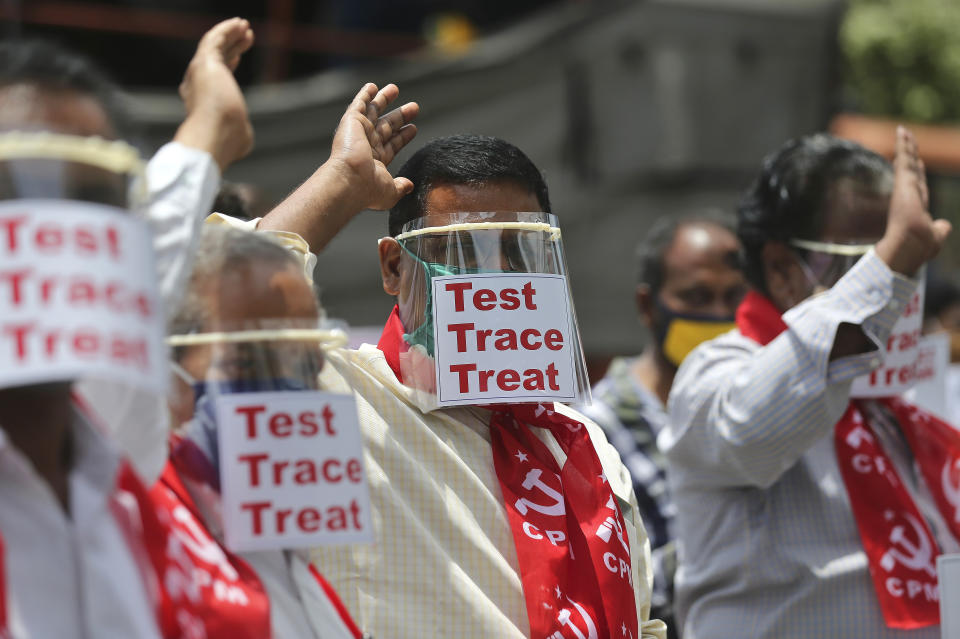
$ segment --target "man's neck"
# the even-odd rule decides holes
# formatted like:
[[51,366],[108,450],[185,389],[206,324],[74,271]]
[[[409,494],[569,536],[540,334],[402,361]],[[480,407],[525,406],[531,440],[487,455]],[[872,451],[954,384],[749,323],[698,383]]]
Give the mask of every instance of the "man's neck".
[[666,361],[654,346],[650,345],[645,348],[634,364],[631,371],[638,382],[658,398],[665,407],[677,369],[673,365]]
[[35,470],[50,486],[65,510],[69,510],[69,475],[72,464],[72,441],[70,430],[73,414],[70,384],[49,384],[0,390],[0,423],[12,445],[30,460]]

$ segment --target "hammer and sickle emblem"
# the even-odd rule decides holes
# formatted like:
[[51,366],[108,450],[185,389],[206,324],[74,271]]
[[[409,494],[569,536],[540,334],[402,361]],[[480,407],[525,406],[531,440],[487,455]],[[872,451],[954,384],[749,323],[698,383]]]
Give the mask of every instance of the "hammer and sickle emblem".
[[531,501],[525,498],[518,499],[515,504],[516,509],[524,516],[532,509],[543,514],[551,516],[565,516],[565,508],[563,495],[541,480],[542,469],[531,469],[527,474],[522,484],[523,488],[529,491],[535,488],[553,500],[552,504],[545,505]]
[[561,625],[569,627],[578,639],[598,639],[597,629],[593,620],[587,611],[575,601],[567,597],[565,598],[575,607],[584,621],[587,627],[587,634],[584,634],[578,626],[571,620],[572,614],[569,608],[562,609],[558,614],[558,620]]
[[960,486],[951,480],[951,469],[960,469],[960,458],[954,460],[950,460],[943,466],[941,477],[942,490],[946,499],[955,510],[954,519],[955,523],[960,523]]
[[[916,544],[908,538],[905,527],[900,525],[896,526],[891,530],[889,538],[890,542],[900,546],[891,548],[881,557],[880,565],[888,572],[892,572],[896,562],[914,571],[922,570],[932,577],[936,577],[936,571],[932,564],[933,554],[932,544],[920,522],[910,512],[905,515],[918,540]],[[901,548],[906,552],[901,552]]]

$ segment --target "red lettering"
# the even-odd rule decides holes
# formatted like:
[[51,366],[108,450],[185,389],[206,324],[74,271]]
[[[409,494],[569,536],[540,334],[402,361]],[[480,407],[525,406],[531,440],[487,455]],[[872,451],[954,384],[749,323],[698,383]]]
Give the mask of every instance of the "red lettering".
[[530,343],[529,336],[540,337],[540,332],[533,328],[523,330],[520,335],[520,343],[528,350],[536,350],[540,348],[541,344],[540,342]]
[[349,509],[352,516],[353,526],[355,530],[361,530],[362,527],[359,521],[359,506],[355,499],[350,502]]
[[282,473],[283,469],[289,466],[290,462],[285,460],[280,461],[273,462],[273,481],[274,485],[278,486],[282,484]]
[[100,338],[98,334],[94,332],[77,332],[73,338],[73,349],[78,356],[95,356],[100,348]]
[[486,351],[486,341],[489,336],[494,332],[490,329],[481,329],[477,331],[477,351]]
[[335,416],[334,412],[333,412],[328,403],[324,408],[321,414],[324,420],[325,429],[327,434],[331,436],[335,436],[337,434],[333,427],[333,420]]
[[277,533],[283,534],[286,529],[286,520],[292,515],[293,511],[291,508],[285,508],[276,510],[276,525]]
[[319,511],[311,507],[307,507],[300,511],[297,516],[297,527],[304,532],[315,532],[319,529],[321,517]]
[[454,304],[456,313],[464,311],[464,291],[472,289],[472,282],[456,282],[454,283],[447,283],[445,286],[445,290],[454,292]]
[[107,246],[109,251],[115,259],[119,259],[121,257],[120,248],[119,235],[115,227],[108,227],[106,231]]
[[[341,465],[339,460],[335,459],[327,459],[322,466],[322,474],[325,480],[330,483],[338,483],[342,480],[343,474],[334,472],[339,469]],[[329,470],[332,466],[336,470],[334,471]]]
[[15,342],[16,358],[21,361],[27,358],[27,344],[26,346],[27,337],[35,328],[34,323],[28,324],[17,324],[4,326],[3,334],[12,336]]
[[267,501],[263,501],[259,502],[251,502],[243,503],[240,507],[242,511],[250,511],[252,516],[252,533],[255,537],[261,535],[263,531],[262,512],[266,509],[271,507],[271,502]]
[[61,228],[47,225],[37,227],[35,234],[35,243],[37,248],[42,251],[49,251],[62,248],[63,244],[63,234]]
[[537,305],[533,302],[533,298],[536,292],[531,283],[527,282],[521,289],[524,298],[525,308],[529,310],[537,310]]
[[476,364],[452,364],[450,367],[450,371],[458,374],[459,378],[460,393],[467,393],[469,390],[469,380],[468,373],[478,370]]
[[556,380],[558,373],[558,371],[555,366],[554,363],[550,363],[547,368],[546,372],[550,389],[554,391],[559,391],[560,389],[559,385]]
[[483,311],[489,311],[496,307],[496,295],[491,289],[480,289],[473,295],[473,302],[476,309]]
[[23,293],[22,284],[24,280],[32,273],[32,269],[28,268],[16,271],[6,271],[0,272],[0,283],[9,282],[11,293],[11,305],[17,306],[23,301]]
[[466,352],[467,347],[466,344],[466,332],[474,329],[474,323],[457,323],[457,324],[448,324],[448,332],[455,332],[457,336],[457,351],[460,353]]
[[558,329],[549,329],[544,336],[544,343],[549,350],[557,351],[563,349],[563,335]]
[[516,339],[516,333],[510,329],[498,329],[495,334],[498,338],[495,342],[495,348],[500,351],[511,350],[517,350],[518,347]]
[[488,389],[489,379],[494,376],[495,372],[494,370],[480,370],[479,373],[479,388],[480,392],[486,392]]
[[518,371],[511,369],[504,369],[497,374],[497,384],[500,389],[508,391],[516,390],[520,384],[520,377]]
[[543,372],[539,369],[528,369],[523,372],[525,377],[523,384],[524,389],[529,391],[540,390],[545,390]]
[[297,460],[295,466],[297,470],[294,479],[295,483],[302,485],[309,484],[313,484],[317,483],[316,465],[311,460],[307,459]]
[[16,253],[19,247],[18,236],[17,232],[21,226],[27,221],[27,215],[23,215],[0,219],[0,229],[5,231],[7,249],[11,255]]
[[269,457],[267,453],[252,453],[244,455],[239,455],[237,458],[239,463],[249,463],[248,473],[250,486],[255,487],[259,486],[260,481],[259,466],[260,462],[266,461]]
[[348,460],[346,467],[346,474],[349,481],[353,483],[360,483],[362,480],[362,467],[360,461],[356,458]]
[[269,421],[269,430],[276,438],[285,438],[290,436],[292,432],[293,419],[288,413],[279,412],[273,415],[272,415]]
[[314,413],[310,411],[304,411],[298,415],[298,420],[302,427],[300,430],[300,434],[305,437],[310,437],[316,435],[319,431],[319,426]]
[[506,310],[515,310],[519,308],[520,302],[518,295],[518,291],[515,289],[509,288],[501,290],[501,298],[503,302],[500,307]]
[[253,439],[257,437],[256,415],[265,411],[266,409],[265,405],[257,405],[253,406],[240,406],[235,409],[236,413],[247,416],[247,435],[248,439]]

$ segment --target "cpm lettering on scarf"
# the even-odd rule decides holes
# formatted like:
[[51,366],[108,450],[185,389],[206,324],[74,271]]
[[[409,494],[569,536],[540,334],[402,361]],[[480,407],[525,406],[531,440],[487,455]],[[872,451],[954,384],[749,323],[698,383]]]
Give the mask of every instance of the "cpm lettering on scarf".
[[362,462],[362,449],[355,405],[352,396],[310,391],[297,392],[240,393],[221,396],[216,401],[226,544],[233,551],[265,550],[372,541],[369,498]]
[[499,273],[446,276],[433,278],[434,316],[438,404],[445,405],[553,400],[570,402],[575,396],[574,343],[566,280],[562,275]]

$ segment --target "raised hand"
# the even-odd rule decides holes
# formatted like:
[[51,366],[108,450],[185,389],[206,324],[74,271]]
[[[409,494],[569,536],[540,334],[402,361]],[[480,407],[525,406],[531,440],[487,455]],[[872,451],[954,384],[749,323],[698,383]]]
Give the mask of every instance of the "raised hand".
[[400,90],[392,83],[379,90],[375,84],[368,83],[361,89],[342,116],[334,138],[328,164],[331,169],[341,173],[351,186],[356,198],[355,205],[358,211],[365,209],[385,210],[390,208],[403,196],[413,190],[413,185],[407,178],[393,178],[387,166],[401,149],[415,137],[417,130],[412,121],[419,113],[419,106],[413,101],[386,113],[386,107],[398,97]]
[[174,139],[182,144],[210,152],[223,172],[233,162],[247,155],[253,147],[253,132],[243,95],[233,75],[242,55],[253,45],[254,37],[248,21],[240,18],[233,18],[219,23],[209,30],[200,41],[179,89],[187,114]]
[[945,220],[934,220],[928,211],[929,199],[923,162],[919,157],[916,142],[912,134],[903,127],[898,127],[894,165],[894,187],[889,207],[886,231],[883,237],[876,245],[876,253],[895,271],[912,277],[920,267],[938,253],[951,230],[951,224]]

